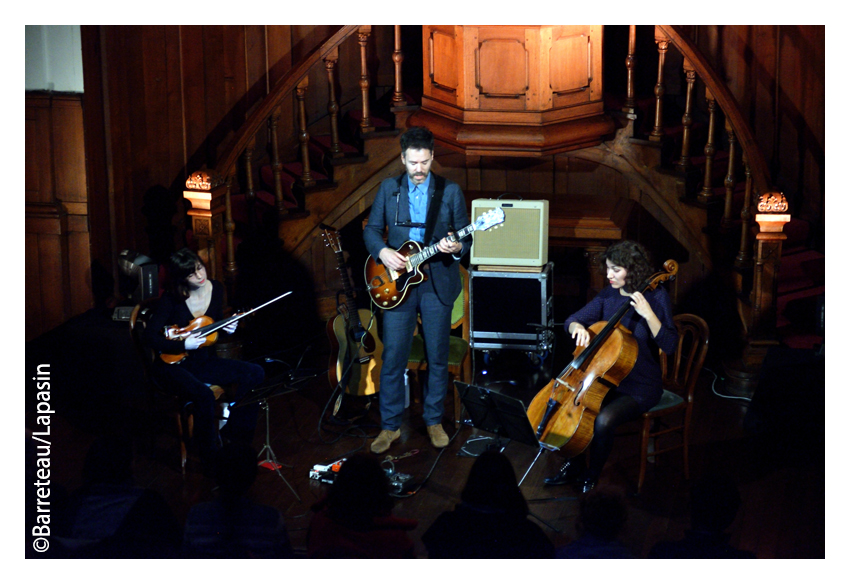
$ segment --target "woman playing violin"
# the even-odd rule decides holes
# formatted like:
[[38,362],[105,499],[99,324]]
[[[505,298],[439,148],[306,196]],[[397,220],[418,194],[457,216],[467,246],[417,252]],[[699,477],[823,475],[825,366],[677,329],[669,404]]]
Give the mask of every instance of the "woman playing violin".
[[[194,252],[185,248],[171,255],[168,262],[168,289],[158,301],[145,332],[146,341],[157,352],[170,355],[186,353],[186,358],[176,363],[166,363],[159,359],[155,361],[153,373],[163,386],[174,390],[177,395],[193,402],[194,424],[194,435],[204,467],[209,471],[218,443],[215,431],[215,398],[208,384],[221,384],[238,383],[235,400],[241,398],[264,380],[264,370],[260,365],[216,357],[212,346],[203,346],[206,339],[194,333],[172,341],[162,334],[165,327],[187,328],[194,319],[205,316],[216,322],[223,319],[224,287],[220,282],[208,279],[205,265]],[[254,403],[234,408],[221,432],[221,436],[232,441],[252,442],[260,404]],[[221,329],[230,335],[234,332],[239,323],[234,321]]]
[[638,354],[633,368],[618,386],[607,393],[595,421],[593,436],[589,446],[589,464],[585,466],[585,455],[579,455],[565,462],[557,474],[544,480],[547,485],[561,485],[575,481],[584,494],[594,488],[613,446],[614,431],[619,425],[636,419],[657,404],[662,394],[661,370],[658,359],[658,348],[670,355],[676,348],[678,333],[674,323],[672,305],[669,297],[663,286],[642,293],[636,290],[653,272],[648,252],[638,243],[625,240],[609,247],[601,258],[610,286],[605,288],[583,308],[572,315],[565,321],[565,328],[579,346],[587,346],[591,336],[586,328],[599,321],[608,321],[627,301],[633,307],[619,323],[630,330],[638,346]]

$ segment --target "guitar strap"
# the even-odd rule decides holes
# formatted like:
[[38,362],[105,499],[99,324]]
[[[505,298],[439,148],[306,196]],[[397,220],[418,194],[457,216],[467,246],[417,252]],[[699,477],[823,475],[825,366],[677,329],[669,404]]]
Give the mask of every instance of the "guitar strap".
[[435,191],[429,205],[426,221],[426,228],[424,236],[425,245],[430,245],[437,217],[441,206],[441,202],[444,192],[446,181],[444,178],[432,173],[432,176],[435,181]]

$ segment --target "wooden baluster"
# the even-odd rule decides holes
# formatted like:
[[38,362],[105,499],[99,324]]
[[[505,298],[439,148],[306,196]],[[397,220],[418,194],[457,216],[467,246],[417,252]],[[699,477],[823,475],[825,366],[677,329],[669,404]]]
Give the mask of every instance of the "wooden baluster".
[[235,177],[236,168],[234,167],[226,180],[224,226],[226,246],[225,273],[225,278],[228,289],[232,294],[237,272],[237,265],[235,259],[235,251],[234,240],[235,222],[233,221],[231,195]]
[[725,126],[729,139],[729,157],[728,161],[727,174],[724,181],[725,191],[726,191],[723,217],[721,223],[721,227],[728,227],[732,222],[732,210],[733,194],[735,183],[735,166],[736,146],[737,142],[734,130],[727,117]]
[[682,119],[683,130],[681,154],[676,167],[683,172],[688,172],[692,165],[690,158],[691,127],[693,123],[692,114],[693,90],[696,76],[696,72],[692,64],[686,59],[684,59],[683,68],[685,72],[687,83],[685,109]]
[[338,125],[338,115],[339,109],[336,97],[336,93],[334,73],[339,57],[338,47],[336,47],[324,58],[325,68],[327,73],[329,97],[328,102],[328,109],[331,133],[331,141],[329,155],[333,158],[339,158],[345,155],[340,145]]
[[366,49],[369,37],[371,33],[371,25],[364,25],[359,27],[358,37],[358,41],[360,45],[361,65],[361,75],[360,82],[362,105],[362,118],[360,124],[360,129],[361,133],[368,133],[374,131],[374,127],[371,123],[369,109],[369,83],[367,63],[367,54]]
[[655,120],[655,124],[648,138],[653,141],[660,141],[663,136],[663,107],[662,103],[664,94],[664,75],[663,73],[666,53],[668,49],[669,39],[656,27],[655,40],[659,54],[658,73],[657,82],[655,86],[656,105]]
[[633,120],[636,119],[635,79],[636,55],[636,25],[629,25],[628,54],[626,60],[627,77],[626,100],[622,111],[626,113],[628,118]]
[[752,261],[752,249],[750,241],[751,234],[752,206],[752,195],[753,185],[752,174],[745,151],[742,158],[746,180],[743,207],[741,213],[741,233],[739,251],[735,259],[735,267],[745,267],[750,265]]
[[705,168],[703,184],[700,194],[698,196],[698,201],[705,203],[712,202],[715,198],[712,187],[712,177],[714,156],[716,152],[714,142],[716,119],[716,112],[717,106],[715,98],[706,86],[706,97],[709,114],[708,136],[704,151],[705,157]]
[[309,84],[307,75],[296,85],[296,95],[298,114],[298,134],[300,145],[302,164],[302,174],[299,180],[302,186],[307,187],[315,185],[315,181],[312,177],[310,169],[309,154],[309,135],[307,127],[307,121],[305,100],[306,90]]
[[394,75],[395,85],[392,102],[394,107],[399,107],[406,106],[407,102],[403,93],[402,82],[402,65],[404,58],[401,46],[401,25],[394,25],[394,50],[392,58],[395,66],[395,71]]
[[246,204],[246,210],[248,214],[248,220],[251,233],[254,229],[254,207],[256,199],[256,194],[254,189],[253,172],[253,155],[256,144],[256,138],[252,137],[245,149],[244,156],[246,182],[245,186]]
[[279,216],[285,214],[286,210],[283,199],[282,174],[282,165],[279,155],[277,128],[281,112],[279,106],[274,109],[269,119],[270,138],[272,149],[272,155],[271,164],[273,175],[275,200]]

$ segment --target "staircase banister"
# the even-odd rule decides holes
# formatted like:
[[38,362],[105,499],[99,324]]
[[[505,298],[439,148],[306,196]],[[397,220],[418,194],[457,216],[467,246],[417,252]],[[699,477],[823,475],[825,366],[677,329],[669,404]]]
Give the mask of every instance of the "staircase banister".
[[337,47],[350,36],[358,31],[360,25],[344,25],[330,35],[318,46],[287,71],[284,75],[271,89],[269,93],[250,114],[224,149],[215,169],[216,174],[222,177],[228,176],[241,154],[245,149],[251,139],[260,129],[283,98],[294,90],[295,86],[309,71],[316,63]]
[[750,130],[736,99],[726,84],[714,70],[698,47],[674,25],[657,25],[670,39],[676,46],[682,54],[694,67],[700,77],[713,94],[718,104],[730,122],[735,131],[735,136],[746,154],[747,160],[752,172],[756,191],[761,194],[772,190],[770,186],[770,175],[762,153],[755,139]]

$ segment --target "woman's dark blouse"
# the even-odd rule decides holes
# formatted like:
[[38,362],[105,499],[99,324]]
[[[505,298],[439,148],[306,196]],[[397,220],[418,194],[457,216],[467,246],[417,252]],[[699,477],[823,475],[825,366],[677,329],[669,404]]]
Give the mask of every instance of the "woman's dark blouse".
[[[145,337],[150,346],[157,352],[168,354],[179,354],[185,352],[183,340],[167,340],[163,334],[163,328],[174,325],[183,328],[195,319],[184,300],[166,292],[161,297],[157,303],[152,316],[145,331]],[[215,322],[223,320],[224,287],[219,281],[211,280],[213,286],[211,299],[205,314]],[[192,359],[205,359],[210,355],[211,347],[202,347],[188,353]]]
[[[638,346],[638,354],[634,367],[627,377],[620,384],[617,391],[631,396],[639,403],[643,411],[647,411],[657,404],[662,394],[660,365],[658,359],[659,348],[667,354],[672,354],[677,347],[678,335],[673,318],[672,304],[665,288],[659,287],[654,290],[645,291],[644,296],[661,323],[661,328],[657,336],[653,337],[646,320],[633,309],[628,310],[620,323],[632,332]],[[569,332],[570,323],[578,322],[587,328],[596,322],[609,320],[620,309],[623,304],[631,301],[630,297],[621,295],[619,290],[608,286],[584,307],[569,317],[565,322],[565,329]]]

